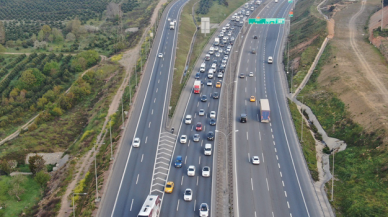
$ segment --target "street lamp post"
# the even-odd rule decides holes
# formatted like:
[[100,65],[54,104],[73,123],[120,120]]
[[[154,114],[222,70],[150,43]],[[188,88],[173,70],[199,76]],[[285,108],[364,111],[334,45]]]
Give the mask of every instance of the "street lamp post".
[[[301,110],[301,142],[303,142],[303,123],[304,119],[303,118],[303,113]],[[295,96],[298,97],[302,97],[302,103],[303,105],[304,97],[304,96]]]
[[[96,155],[97,156],[96,150],[97,152],[96,148],[94,148],[95,152],[94,154],[95,156],[95,171],[96,187],[96,197],[95,201],[96,203],[100,201],[100,199],[98,195],[98,184],[97,169]],[[97,143],[96,141],[96,145],[97,147]]]
[[111,118],[109,121],[110,132],[110,136],[111,150],[111,156],[110,160],[113,160],[114,159],[113,154],[113,149],[112,151],[113,148],[112,147],[113,143],[112,142],[111,127]]
[[72,200],[73,204],[73,217],[75,217],[75,208],[74,195],[87,195],[87,193],[75,193],[73,192]]
[[231,133],[235,133],[239,131],[237,130],[233,131],[226,135],[224,132],[217,130],[215,130],[215,132],[223,134],[225,137],[226,142],[225,161],[225,168],[227,165],[227,153],[228,141],[228,137]]

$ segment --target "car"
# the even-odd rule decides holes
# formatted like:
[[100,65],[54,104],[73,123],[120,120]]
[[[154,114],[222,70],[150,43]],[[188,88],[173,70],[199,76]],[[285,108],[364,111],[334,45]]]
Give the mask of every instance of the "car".
[[162,52],[161,54],[160,52],[158,55],[159,58],[162,58],[163,56]]
[[220,53],[218,52],[216,52],[215,56],[218,57],[220,57]]
[[209,215],[209,208],[207,203],[203,203],[200,205],[199,212],[199,216],[202,217],[208,217]]
[[223,73],[221,72],[220,71],[217,75],[218,78],[222,78],[223,77]]
[[212,153],[212,148],[211,144],[207,143],[206,145],[205,143],[204,154],[206,156],[210,156]]
[[206,166],[204,166],[202,170],[202,176],[205,177],[210,177],[210,167]]
[[216,112],[215,111],[211,111],[210,114],[210,118],[216,118]]
[[250,98],[250,102],[255,102],[256,101],[255,96],[251,96]]
[[231,36],[232,34],[232,32],[228,32],[228,34],[226,35]]
[[169,23],[171,20],[171,18],[168,18]]
[[244,73],[240,73],[239,78],[245,78],[245,74]]
[[252,164],[256,165],[260,164],[260,161],[258,156],[253,156],[252,159]]
[[214,140],[214,132],[210,131],[207,135],[207,140],[212,141]]
[[224,55],[224,59],[228,60],[228,55]]
[[204,102],[208,101],[207,100],[207,96],[206,95],[202,95],[201,97],[201,101]]
[[228,49],[224,51],[224,54],[229,55],[230,53],[230,49]]
[[223,49],[221,47],[219,50],[220,53],[223,53]]
[[241,113],[240,119],[241,124],[242,123],[246,123],[247,121],[247,115],[243,113],[242,115]]
[[253,77],[254,76],[253,72],[249,72],[249,77]]
[[234,26],[231,26],[230,29],[233,30],[235,29]]
[[268,59],[268,64],[272,64],[273,63],[273,59],[272,56],[269,56]]
[[195,176],[195,166],[194,165],[190,165],[187,170],[187,175],[190,176]]
[[207,86],[212,86],[212,81],[210,80],[207,81]]
[[219,47],[217,45],[215,48],[214,46],[214,51],[218,51]]
[[224,63],[222,63],[220,67],[220,69],[222,69],[226,67],[226,64]]
[[194,134],[193,139],[194,142],[199,142],[200,138],[199,134]]
[[218,92],[214,92],[212,96],[214,100],[215,99],[218,99],[219,97],[219,93]]
[[228,45],[227,48],[231,49],[233,47],[230,45]]
[[210,54],[206,54],[205,57],[205,61],[209,61],[210,59]]
[[193,193],[191,189],[189,188],[187,188],[184,192],[184,201],[191,201],[192,199],[192,195]]
[[174,188],[174,182],[170,181],[166,183],[165,189],[165,193],[172,193]]
[[132,143],[132,146],[135,147],[139,147],[140,145],[140,138],[136,137]]
[[192,116],[190,115],[186,115],[185,122],[185,124],[191,124],[192,120]]
[[216,124],[216,120],[214,119],[210,119],[209,125],[210,123],[211,126],[215,126]]
[[221,88],[221,82],[217,82],[216,84],[216,88]]
[[173,21],[175,24],[177,22],[175,18]]
[[216,63],[213,63],[211,67],[214,71],[216,71],[217,65]]
[[256,54],[256,53],[255,49],[252,49],[251,52],[252,54]]
[[259,38],[255,35],[253,38],[254,39],[255,39]]
[[236,39],[233,37],[231,37],[230,41],[234,41]]
[[195,76],[195,79],[200,79],[200,73],[198,71]]
[[199,116],[204,116],[205,114],[205,110],[204,109],[200,109],[198,113]]
[[187,143],[187,136],[185,135],[181,135],[180,139],[180,143],[183,144]]
[[176,160],[175,161],[174,166],[177,168],[181,168],[182,166],[182,156],[177,156]]
[[217,59],[213,59],[213,63],[214,63],[218,64],[218,60]]
[[228,62],[226,61],[228,60],[224,59],[223,58],[222,63],[226,63],[225,64]]
[[198,122],[196,126],[196,131],[202,131],[202,123],[200,122]]

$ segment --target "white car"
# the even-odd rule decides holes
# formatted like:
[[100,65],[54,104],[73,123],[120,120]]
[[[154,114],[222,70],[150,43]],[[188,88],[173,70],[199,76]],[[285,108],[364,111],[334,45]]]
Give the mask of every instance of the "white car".
[[258,165],[259,163],[260,165],[260,161],[258,156],[253,156],[252,159],[252,164]]
[[219,72],[217,76],[218,78],[222,78],[223,77],[223,73]]
[[216,57],[220,57],[220,53],[218,51],[215,55]]
[[221,67],[225,68],[226,66],[225,62],[224,64],[223,62],[220,67]]
[[132,145],[134,147],[139,147],[140,145],[140,138],[136,137],[133,142]]
[[199,216],[202,217],[208,217],[209,215],[209,208],[207,204],[208,203],[203,203],[200,205],[199,212]]
[[168,21],[171,21],[171,18],[168,18]]
[[200,109],[198,115],[200,116],[204,116],[205,114],[205,110],[204,109]]
[[214,49],[216,51],[218,51],[219,47],[217,46],[215,46]]
[[187,171],[187,175],[190,176],[195,176],[195,166],[192,165],[188,167]]
[[224,58],[226,60],[228,60],[228,55],[225,55]]
[[199,134],[194,134],[193,139],[194,142],[199,142],[200,138]]
[[190,115],[186,115],[185,122],[185,124],[191,124],[192,118],[192,116]]
[[191,201],[192,199],[192,195],[193,193],[191,189],[187,188],[184,193],[184,201]]
[[210,80],[207,81],[207,86],[212,86],[212,81]]
[[204,168],[203,166],[202,172],[202,176],[205,177],[209,177],[210,175],[210,167],[206,166]]
[[215,111],[211,111],[210,114],[210,118],[216,118],[216,112]]
[[187,136],[185,135],[181,135],[180,139],[180,143],[183,144],[187,143]]
[[222,63],[226,64],[228,62],[226,61],[228,60],[224,59],[223,58]]
[[273,63],[273,59],[272,56],[269,56],[268,59],[268,64],[272,64]]
[[253,77],[254,76],[253,72],[250,72],[249,75],[249,77]]
[[162,52],[161,54],[160,52],[158,55],[159,58],[162,58],[163,56]]

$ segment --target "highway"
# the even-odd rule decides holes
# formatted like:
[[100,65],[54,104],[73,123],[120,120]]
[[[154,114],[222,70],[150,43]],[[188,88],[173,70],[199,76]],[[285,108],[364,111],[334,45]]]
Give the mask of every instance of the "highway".
[[[245,73],[245,78],[236,77],[237,85],[234,101],[234,129],[238,130],[234,138],[235,163],[234,167],[237,196],[235,206],[237,216],[259,216],[268,217],[277,216],[281,217],[290,216],[323,216],[322,210],[317,200],[316,196],[305,161],[300,149],[299,144],[290,115],[286,99],[287,88],[285,84],[282,66],[282,48],[286,25],[252,25],[245,38],[240,57],[237,76],[241,73]],[[285,0],[279,0],[279,3],[269,2],[267,7],[257,15],[263,18],[287,18],[292,5]],[[259,123],[260,112],[259,99],[268,99],[271,111],[271,118],[270,123]],[[260,164],[254,166],[251,162],[252,156],[259,156]],[[247,123],[240,123],[240,116],[244,112],[248,117]],[[267,64],[268,56],[274,56],[274,64]],[[256,102],[250,102],[250,96],[256,96]],[[248,72],[254,72],[253,78],[248,76]],[[251,54],[252,49],[256,50],[258,54]],[[259,37],[254,40],[254,36]]]
[[[142,82],[134,105],[134,109],[124,134],[122,145],[116,156],[115,162],[107,188],[102,199],[99,215],[103,217],[114,216],[120,217],[125,216],[137,216],[146,198],[151,193],[163,196],[164,183],[160,184],[154,182],[155,174],[158,169],[153,167],[157,164],[156,160],[159,153],[159,147],[167,143],[175,141],[175,136],[166,136],[162,129],[168,104],[168,93],[171,83],[175,58],[175,52],[178,29],[170,30],[167,18],[179,21],[180,14],[183,7],[187,0],[179,0],[172,3],[166,8],[167,12],[162,17],[145,71],[143,75]],[[141,141],[139,149],[131,146],[132,142],[135,137],[139,137]],[[166,167],[162,167],[163,173],[158,173],[162,179],[167,177]],[[159,52],[163,54],[163,57],[158,57]]]
[[[172,181],[175,183],[174,192],[171,194],[165,194],[160,217],[171,217],[175,216],[179,217],[199,216],[199,207],[201,203],[208,203],[210,210],[215,209],[211,205],[212,181],[215,174],[213,165],[213,156],[216,151],[214,145],[219,134],[215,131],[217,126],[213,126],[209,125],[210,119],[209,115],[211,111],[216,111],[216,121],[219,113],[219,103],[221,96],[221,88],[216,88],[216,82],[220,81],[222,83],[223,78],[218,78],[216,72],[213,79],[207,79],[208,72],[214,60],[217,60],[217,69],[219,69],[225,54],[221,54],[217,58],[215,54],[210,55],[210,60],[206,61],[203,59],[210,45],[208,45],[204,50],[201,56],[203,61],[199,61],[194,70],[192,76],[187,85],[193,85],[194,79],[194,74],[198,72],[200,67],[201,63],[206,62],[205,72],[201,73],[198,79],[204,83],[199,94],[194,94],[192,89],[189,97],[178,133],[178,139],[181,135],[185,135],[189,138],[186,144],[181,144],[179,140],[176,143],[173,160],[178,156],[182,156],[183,160],[182,168],[176,168],[172,165],[169,175],[168,181]],[[193,197],[192,201],[183,201],[183,195],[186,188],[192,189],[193,193]],[[241,29],[238,25],[234,25],[235,21],[231,21],[234,30],[226,30],[226,32],[233,31],[229,37],[237,37]],[[212,174],[208,177],[202,177],[201,171],[204,166],[210,166]],[[212,156],[204,156],[204,146],[208,143],[212,145]],[[191,165],[195,166],[196,172],[194,177],[187,176],[187,168]],[[206,136],[209,131],[215,133],[215,141],[208,141]],[[191,124],[184,124],[184,117],[187,115],[192,115],[193,119]],[[196,131],[196,126],[197,122],[201,122],[203,126],[202,131]],[[214,42],[215,36],[217,38],[222,26],[220,28],[210,40],[210,44]],[[197,142],[193,141],[194,134],[199,134],[201,139]],[[198,113],[200,109],[205,109],[205,115],[200,117]],[[203,103],[200,99],[204,94],[208,97],[207,101]],[[213,99],[214,91],[220,95],[218,99]],[[218,49],[227,50],[227,45],[222,47],[218,45]],[[212,85],[208,87],[207,82],[212,80]],[[230,22],[231,17],[227,18]]]

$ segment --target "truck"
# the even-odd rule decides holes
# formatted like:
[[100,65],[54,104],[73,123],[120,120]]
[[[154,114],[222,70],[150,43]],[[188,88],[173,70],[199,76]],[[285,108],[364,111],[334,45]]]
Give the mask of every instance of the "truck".
[[195,80],[194,83],[194,93],[199,94],[201,89],[201,81],[197,80]]
[[268,99],[260,99],[260,112],[261,122],[267,122],[267,124],[270,120],[270,110],[269,103]]
[[215,39],[214,45],[217,46],[219,45],[220,40],[217,36]]
[[170,30],[174,30],[175,28],[175,22],[170,22]]
[[157,217],[159,216],[160,210],[161,201],[158,195],[148,195],[137,217]]

